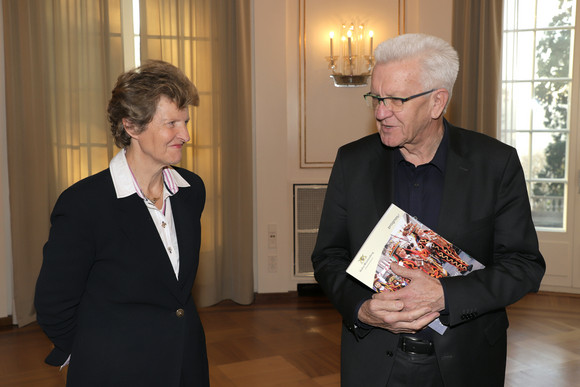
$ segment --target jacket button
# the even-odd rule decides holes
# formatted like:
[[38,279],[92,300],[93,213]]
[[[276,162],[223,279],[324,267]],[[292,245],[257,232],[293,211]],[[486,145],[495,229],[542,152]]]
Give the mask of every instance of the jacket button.
[[386,355],[389,357],[393,357],[394,354],[392,353],[394,352],[388,351],[387,350]]
[[176,312],[176,316],[179,318],[180,318],[184,316],[184,310],[180,308],[180,310],[179,308]]

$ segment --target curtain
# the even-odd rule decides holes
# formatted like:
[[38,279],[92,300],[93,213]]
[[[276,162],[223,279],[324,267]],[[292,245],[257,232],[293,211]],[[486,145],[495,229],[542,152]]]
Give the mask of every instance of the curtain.
[[49,214],[60,192],[74,182],[106,167],[112,148],[104,130],[107,126],[104,111],[111,83],[110,73],[122,70],[121,58],[112,59],[109,53],[113,51],[110,26],[120,26],[119,15],[115,21],[110,18],[111,10],[118,15],[118,1],[96,0],[3,0],[5,51],[7,140],[14,281],[14,318],[21,327],[35,320],[33,301],[35,284],[42,260],[42,247],[48,236]]
[[170,62],[184,70],[197,87],[200,94],[200,106],[191,110],[192,141],[186,147],[181,165],[199,174],[206,184],[207,199],[202,221],[202,243],[199,268],[193,294],[199,306],[211,305],[227,298],[244,305],[253,302],[253,206],[251,73],[250,0],[141,0],[141,59],[160,59]]
[[[59,194],[72,183],[104,169],[115,152],[108,129],[106,106],[116,78],[123,70],[120,0],[2,0],[5,46],[7,140],[15,302],[13,317],[21,327],[35,320],[33,301],[35,284],[42,261],[42,248],[48,236],[50,212]],[[141,13],[154,21],[145,19],[142,30],[151,32],[151,28],[159,28],[143,39],[144,57],[164,59],[181,67],[200,89],[201,106],[192,110],[192,141],[186,150],[183,165],[199,174],[207,185],[207,202],[203,218],[201,262],[196,282],[195,295],[200,306],[213,304],[223,299],[232,299],[240,303],[250,303],[253,299],[252,257],[253,239],[251,98],[249,32],[250,1],[181,1],[141,1]],[[172,45],[162,47],[161,27],[170,30]],[[235,32],[234,36],[221,35]]]
[[452,43],[458,52],[460,61],[460,69],[447,115],[450,122],[461,127],[481,132],[493,137],[497,137],[499,124],[502,38],[502,22],[503,0],[474,0],[470,1],[454,0],[453,7]]

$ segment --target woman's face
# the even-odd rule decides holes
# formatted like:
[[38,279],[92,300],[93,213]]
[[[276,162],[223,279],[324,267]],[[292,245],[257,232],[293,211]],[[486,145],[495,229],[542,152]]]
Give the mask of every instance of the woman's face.
[[130,148],[139,154],[139,159],[140,163],[144,163],[153,168],[163,167],[181,162],[183,144],[191,140],[187,129],[187,125],[189,121],[189,112],[187,108],[179,109],[174,102],[165,96],[162,96],[158,102],[156,112],[151,122],[147,125],[145,129],[139,133],[132,133],[128,131],[132,138],[131,144]]

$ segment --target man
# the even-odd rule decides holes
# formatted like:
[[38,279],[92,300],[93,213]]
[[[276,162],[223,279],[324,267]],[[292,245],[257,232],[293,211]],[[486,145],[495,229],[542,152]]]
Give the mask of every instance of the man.
[[[454,49],[442,39],[420,34],[406,34],[381,43],[375,51],[376,65],[373,71],[370,91],[364,98],[373,106],[378,132],[340,148],[330,177],[316,245],[312,257],[316,278],[343,318],[341,361],[342,386],[502,386],[505,378],[507,316],[505,307],[538,288],[545,269],[531,215],[523,171],[515,149],[481,134],[454,127],[443,118],[458,71],[458,57]],[[393,265],[393,272],[411,280],[408,286],[394,292],[375,293],[344,272],[377,222],[392,202],[487,266],[464,276],[435,279],[423,272]],[[442,335],[426,326],[438,317],[448,328]]]

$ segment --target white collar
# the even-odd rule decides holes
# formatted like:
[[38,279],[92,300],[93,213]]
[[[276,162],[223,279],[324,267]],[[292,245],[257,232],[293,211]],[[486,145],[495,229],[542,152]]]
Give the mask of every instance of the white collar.
[[[116,193],[117,198],[124,198],[136,193],[141,197],[143,194],[137,190],[138,186],[127,162],[126,155],[125,156],[126,150],[122,148],[113,158],[110,163],[109,167]],[[176,194],[180,187],[188,187],[191,185],[171,166],[164,168],[163,174],[164,178],[164,187],[169,191],[170,195]]]

